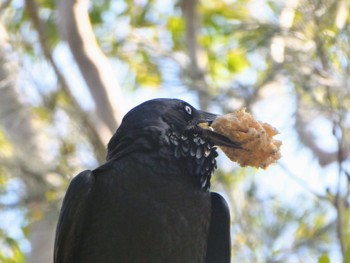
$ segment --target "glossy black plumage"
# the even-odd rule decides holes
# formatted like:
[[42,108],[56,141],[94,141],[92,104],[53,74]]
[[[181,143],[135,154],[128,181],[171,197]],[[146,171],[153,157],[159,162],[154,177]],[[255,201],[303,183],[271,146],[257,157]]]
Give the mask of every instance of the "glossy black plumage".
[[230,263],[230,248],[229,211],[226,203],[220,195],[208,192],[210,185],[210,177],[216,166],[215,158],[217,154],[214,144],[239,147],[228,139],[211,131],[199,127],[198,123],[213,122],[215,115],[199,111],[182,100],[158,99],[143,103],[129,112],[124,118],[121,125],[109,143],[106,163],[92,171],[84,171],[73,179],[67,191],[62,207],[56,233],[54,257],[54,263],[78,263],[82,262],[121,263]]

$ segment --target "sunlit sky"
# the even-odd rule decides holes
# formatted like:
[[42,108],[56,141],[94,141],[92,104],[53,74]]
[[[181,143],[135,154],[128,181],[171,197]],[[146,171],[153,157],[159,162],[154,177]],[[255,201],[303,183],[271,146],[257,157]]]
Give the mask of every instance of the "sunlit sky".
[[[325,195],[325,186],[335,187],[338,171],[337,165],[333,164],[326,167],[320,167],[310,151],[302,147],[294,130],[294,120],[293,115],[296,105],[292,89],[283,79],[266,90],[262,98],[253,108],[253,113],[256,118],[264,122],[268,122],[279,130],[278,139],[282,141],[282,157],[279,162],[283,167],[278,164],[273,165],[266,170],[258,170],[254,176],[259,186],[258,193],[261,198],[273,196],[280,200],[288,206],[301,207],[306,207],[311,204],[310,200],[315,197],[306,190],[306,188],[320,195]],[[91,110],[94,106],[93,101],[67,48],[63,43],[56,48],[54,55],[55,59],[59,64],[61,70],[67,78],[71,87],[75,87],[72,91],[85,110]],[[180,86],[173,86],[156,89],[141,89],[131,92],[122,87],[126,102],[125,113],[133,107],[146,100],[161,97],[176,98],[183,99],[198,108],[197,98],[185,88]],[[22,72],[23,80],[19,82],[20,88],[24,93],[26,99],[34,102],[40,98],[35,87],[28,85],[32,79],[40,79],[44,92],[55,88],[54,78],[44,63],[33,66],[31,72]],[[332,133],[332,127],[326,120],[320,118],[313,120],[312,127],[316,137],[322,139],[318,142],[324,149],[335,150],[337,146],[336,141]],[[8,212],[1,218],[1,228],[9,229],[10,236],[21,237],[19,228],[22,219],[17,212]],[[273,19],[271,12],[258,0],[254,0],[251,10],[259,19]],[[128,71],[122,63],[115,61],[111,61],[114,68],[116,85],[127,78]],[[221,151],[220,164],[224,169],[231,170],[238,165],[229,161]],[[255,79],[254,72],[248,69],[236,78],[240,81]],[[162,12],[170,12],[168,1],[157,1]],[[330,255],[334,262],[340,262],[340,252],[334,249]],[[29,243],[24,241],[20,244],[28,251]],[[10,187],[17,189],[22,186],[15,182]],[[329,208],[329,218],[335,217],[334,212]],[[17,197],[12,195],[7,197],[10,203]],[[91,168],[97,164],[91,161],[86,168]],[[114,8],[123,8],[117,4],[113,4]],[[304,198],[301,205],[300,195]],[[44,70],[48,74],[41,74]],[[251,60],[256,59],[252,56]]]
[[[253,107],[253,114],[258,120],[269,123],[277,128],[280,133],[276,138],[283,142],[282,149],[282,157],[279,162],[283,167],[278,164],[272,165],[266,170],[258,170],[254,176],[259,185],[258,192],[261,198],[275,197],[288,206],[301,207],[305,208],[312,204],[308,199],[314,198],[305,188],[309,189],[318,194],[325,195],[325,185],[335,185],[338,171],[336,165],[320,168],[311,152],[302,147],[293,128],[294,124],[293,114],[296,107],[292,89],[285,81],[281,81],[268,88],[262,99]],[[60,45],[55,52],[55,58],[59,63],[62,71],[68,79],[74,95],[78,98],[84,109],[92,110],[94,106],[93,102],[84,82],[65,45]],[[133,92],[124,90],[126,104],[125,113],[135,106],[147,100],[160,97],[167,98],[178,98],[186,101],[198,108],[197,97],[182,86],[155,89],[138,89]],[[321,118],[314,120],[313,125],[316,137],[322,138],[321,144],[325,149],[336,150],[336,142],[332,134],[332,126]],[[12,235],[18,236],[19,232],[15,227],[21,222],[15,213],[9,213],[2,223],[7,226],[12,225]],[[111,61],[116,73],[116,84],[119,79],[124,79],[127,71],[123,64]],[[238,165],[231,162],[220,151],[219,165],[229,171]],[[241,83],[245,79],[250,81],[255,78],[254,73],[248,70],[236,77]],[[39,98],[34,87],[26,86],[25,94],[34,101]],[[49,73],[40,84],[46,89],[52,85]],[[339,258],[339,251],[333,250],[331,257],[335,260]],[[35,69],[31,74],[41,74],[41,70],[46,66],[38,65],[37,73]],[[92,168],[98,164],[92,162],[87,162],[88,168]],[[329,213],[330,219],[336,215],[330,208]],[[27,242],[22,242],[22,246],[27,250],[29,249]],[[300,194],[304,199],[301,205]],[[281,241],[281,246],[287,245]]]

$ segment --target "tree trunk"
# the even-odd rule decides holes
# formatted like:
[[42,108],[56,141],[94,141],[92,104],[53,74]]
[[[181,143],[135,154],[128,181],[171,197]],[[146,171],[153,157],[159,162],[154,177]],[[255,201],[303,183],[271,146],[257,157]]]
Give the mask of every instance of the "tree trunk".
[[108,137],[113,134],[121,121],[124,105],[121,92],[117,82],[116,74],[107,58],[101,50],[98,44],[92,28],[88,13],[88,0],[62,0],[58,7],[59,17],[58,24],[64,39],[68,42],[70,49],[85,80],[95,102],[97,116],[108,128],[110,133]]
[[[18,73],[18,65],[11,57],[11,48],[5,37],[6,33],[4,28],[0,23],[0,123],[6,137],[11,143],[14,149],[16,169],[21,171],[20,176],[26,187],[26,198],[29,200],[45,200],[45,192],[47,188],[47,184],[45,180],[45,175],[50,168],[50,165],[45,157],[49,155],[42,146],[44,145],[40,140],[40,129],[33,124],[35,119],[28,107],[19,101],[19,96],[16,90],[16,80]],[[34,223],[30,226],[30,230],[29,238],[33,244],[31,252],[28,258],[28,263],[43,263],[52,262],[53,240],[54,226],[44,217],[43,219]],[[44,216],[45,214],[41,204],[36,203],[35,206]],[[29,203],[29,208],[35,204]]]
[[183,15],[186,25],[186,40],[187,52],[189,59],[189,63],[188,67],[184,73],[189,79],[189,86],[197,92],[199,100],[199,105],[201,109],[206,110],[208,109],[210,101],[210,94],[209,90],[210,80],[207,68],[208,64],[206,52],[203,49],[197,42],[198,33],[200,25],[200,21],[197,9],[198,4],[198,0],[183,0],[181,6]]

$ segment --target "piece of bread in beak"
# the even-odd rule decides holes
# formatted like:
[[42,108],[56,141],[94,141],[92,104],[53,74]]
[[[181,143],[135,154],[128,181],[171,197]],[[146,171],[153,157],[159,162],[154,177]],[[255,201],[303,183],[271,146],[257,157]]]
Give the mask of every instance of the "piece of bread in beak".
[[242,149],[224,147],[220,147],[231,160],[238,163],[242,166],[251,166],[266,169],[271,164],[281,158],[280,147],[282,142],[273,138],[279,132],[269,124],[260,122],[254,119],[252,115],[246,112],[244,108],[235,112],[220,116],[217,117],[211,126],[215,132],[219,133],[229,138],[233,141],[241,144]]

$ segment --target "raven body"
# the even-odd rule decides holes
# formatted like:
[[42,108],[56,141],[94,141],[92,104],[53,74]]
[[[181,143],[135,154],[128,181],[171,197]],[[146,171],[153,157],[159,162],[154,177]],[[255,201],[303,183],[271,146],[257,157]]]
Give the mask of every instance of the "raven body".
[[117,131],[109,143],[106,163],[92,171],[88,170],[81,173],[72,180],[64,199],[56,232],[54,259],[55,263],[178,263],[230,263],[230,219],[227,204],[219,194],[209,192],[211,174],[216,167],[215,158],[217,154],[214,144],[235,147],[240,147],[223,136],[202,128],[197,124],[214,121],[215,115],[197,110],[190,105],[180,100],[170,99],[157,99],[143,103],[132,110],[126,115]]

